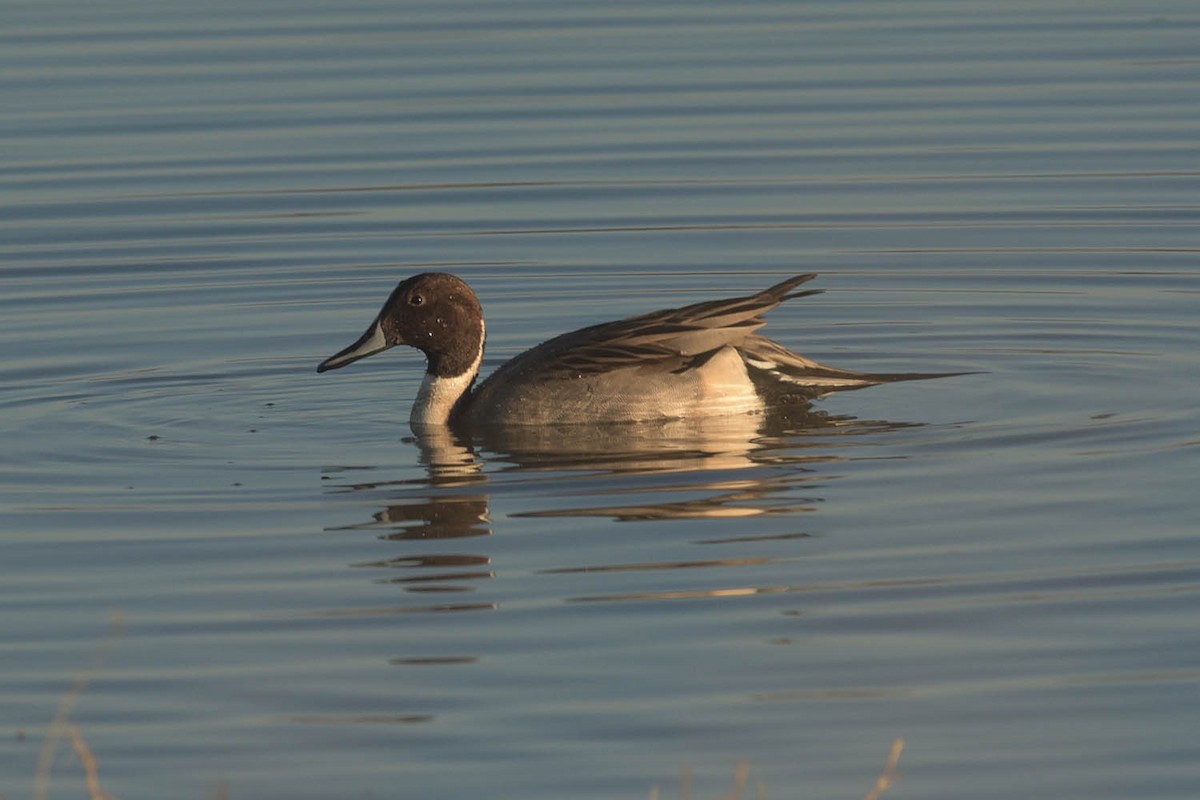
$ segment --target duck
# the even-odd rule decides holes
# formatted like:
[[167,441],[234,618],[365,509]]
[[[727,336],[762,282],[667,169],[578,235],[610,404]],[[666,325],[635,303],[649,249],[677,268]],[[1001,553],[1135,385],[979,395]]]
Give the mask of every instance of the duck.
[[812,400],[833,391],[860,388],[894,381],[940,377],[950,373],[861,373],[820,364],[759,333],[765,314],[788,300],[819,294],[821,290],[797,289],[817,277],[817,273],[796,275],[753,294],[656,311],[583,328],[556,336],[510,359],[475,387],[483,359],[486,331],[481,303],[466,282],[450,273],[426,272],[408,278],[397,285],[371,324],[356,342],[319,363],[317,373],[335,370],[398,345],[412,346],[425,354],[426,370],[411,410],[410,424],[414,430],[440,426],[470,427],[613,423],[761,413],[774,404]]

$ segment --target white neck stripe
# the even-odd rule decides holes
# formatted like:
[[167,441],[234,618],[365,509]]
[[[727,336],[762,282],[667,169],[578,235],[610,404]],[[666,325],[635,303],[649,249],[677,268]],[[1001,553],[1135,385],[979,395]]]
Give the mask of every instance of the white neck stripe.
[[418,391],[410,417],[410,425],[416,426],[445,425],[449,422],[451,413],[457,403],[469,389],[477,375],[482,363],[485,335],[484,325],[481,319],[478,353],[470,366],[464,373],[456,376],[443,377],[427,372]]

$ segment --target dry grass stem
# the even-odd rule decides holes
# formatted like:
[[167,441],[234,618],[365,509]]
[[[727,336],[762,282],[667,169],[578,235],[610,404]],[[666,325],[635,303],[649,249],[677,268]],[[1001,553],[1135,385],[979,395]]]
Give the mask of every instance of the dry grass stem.
[[884,769],[878,778],[875,785],[869,793],[865,796],[864,800],[878,800],[886,790],[892,786],[899,777],[897,767],[899,759],[904,747],[904,739],[898,737],[894,741]]
[[34,781],[32,797],[36,800],[46,800],[54,758],[64,734],[68,729],[72,712],[93,678],[105,661],[116,641],[124,631],[125,623],[123,615],[113,614],[111,621],[109,633],[97,647],[89,662],[76,676],[70,689],[61,696],[57,711],[48,728],[39,755]]
[[[714,800],[743,800],[750,771],[750,761],[744,760],[738,763],[735,773],[733,790]],[[693,778],[693,770],[689,764],[685,764],[681,767],[680,800],[692,800]],[[765,785],[761,782],[756,782],[757,800],[766,800],[767,795]],[[650,800],[660,800],[661,796],[659,786],[652,785],[649,796]]]
[[[905,745],[903,738],[898,737],[894,740],[884,768],[870,792],[865,796],[864,800],[878,800],[888,788],[895,784],[899,777],[898,762]],[[750,761],[744,760],[737,764],[733,788],[730,792],[720,796],[715,800],[743,800],[748,782],[750,770]],[[681,769],[680,800],[692,800],[693,773],[690,764],[684,764]],[[765,784],[761,781],[756,781],[757,800],[766,800],[767,796]],[[649,800],[660,800],[660,788],[655,784],[650,791]]]
[[84,767],[89,800],[115,800],[112,796],[105,793],[100,786],[98,770],[98,762],[77,726],[71,725],[68,729],[68,733],[72,741],[73,747]]
[[731,791],[716,800],[742,800],[748,780],[750,769],[750,764],[748,760],[743,760],[737,763],[734,779],[734,785]]

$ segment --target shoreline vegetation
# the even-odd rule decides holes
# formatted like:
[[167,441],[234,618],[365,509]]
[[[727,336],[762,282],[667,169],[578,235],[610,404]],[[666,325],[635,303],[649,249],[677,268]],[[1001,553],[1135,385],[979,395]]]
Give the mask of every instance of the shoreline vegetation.
[[[104,791],[101,786],[98,760],[77,725],[71,722],[71,714],[93,679],[97,675],[126,629],[126,618],[118,612],[111,615],[109,632],[97,647],[89,661],[76,675],[71,686],[61,697],[57,710],[46,731],[36,767],[32,796],[33,800],[47,800],[55,756],[64,738],[69,739],[73,749],[83,768],[88,800],[118,800],[115,796]],[[884,767],[870,791],[864,796],[864,800],[877,800],[899,779],[898,762],[905,746],[904,739],[898,737],[893,742]],[[750,761],[742,760],[736,766],[732,790],[712,800],[744,800],[750,779]],[[693,775],[690,765],[685,765],[681,770],[679,800],[693,800]],[[222,779],[212,800],[231,800],[227,783]],[[767,800],[767,790],[763,781],[755,781],[756,800]],[[663,800],[656,784],[650,789],[649,800]],[[21,741],[26,737],[22,730],[16,734]],[[0,800],[6,800],[6,796],[0,792]]]

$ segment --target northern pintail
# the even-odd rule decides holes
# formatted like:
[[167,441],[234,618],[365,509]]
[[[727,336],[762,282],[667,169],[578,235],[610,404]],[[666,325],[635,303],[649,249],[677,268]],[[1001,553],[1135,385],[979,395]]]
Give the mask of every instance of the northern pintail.
[[484,316],[476,295],[464,281],[448,273],[422,273],[399,283],[365,333],[353,344],[322,362],[317,372],[336,369],[399,344],[414,346],[425,354],[428,366],[409,418],[414,428],[461,423],[468,426],[611,422],[679,418],[761,412],[773,403],[810,399],[835,390],[856,388],[897,380],[939,376],[921,374],[865,374],[825,366],[796,353],[756,332],[765,322],[763,315],[787,300],[817,294],[820,290],[793,291],[817,273],[798,275],[750,296],[708,301],[587,327],[551,339],[505,362],[477,388],[472,389],[482,361],[485,338]]

